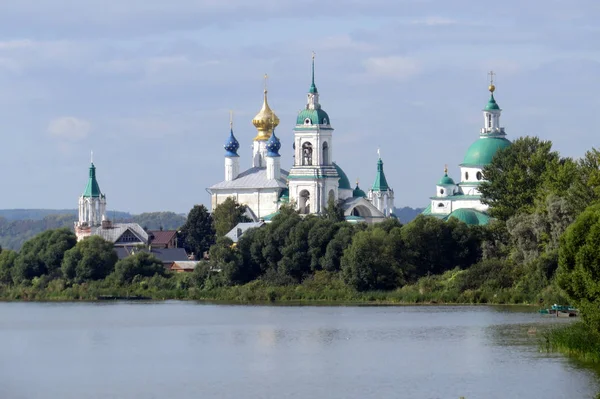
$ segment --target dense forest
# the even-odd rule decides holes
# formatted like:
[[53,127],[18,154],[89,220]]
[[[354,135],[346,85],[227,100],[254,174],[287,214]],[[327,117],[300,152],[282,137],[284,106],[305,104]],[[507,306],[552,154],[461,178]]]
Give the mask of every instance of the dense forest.
[[[73,229],[73,224],[77,218],[76,210],[51,210],[18,209],[14,210],[0,210],[0,247],[8,249],[19,250],[25,241],[40,233],[50,229],[65,228]],[[134,222],[150,230],[157,230],[161,229],[172,230],[180,228],[186,221],[185,216],[169,212],[160,212],[144,213],[137,215],[132,215],[127,212],[109,212],[109,217],[117,222]]]
[[290,207],[283,207],[268,225],[247,231],[235,244],[224,235],[244,217],[245,208],[231,199],[224,202],[211,215],[203,205],[193,207],[181,229],[181,242],[191,253],[209,252],[210,259],[200,262],[192,274],[172,274],[164,270],[157,259],[142,253],[118,261],[110,244],[95,236],[77,243],[73,233],[66,229],[48,230],[25,243],[19,253],[8,250],[0,252],[0,297],[7,299],[94,299],[99,295],[135,294],[155,298],[217,299],[243,301],[319,300],[328,301],[360,301],[402,303],[515,303],[545,306],[555,303],[575,305],[581,310],[583,323],[573,328],[553,331],[547,345],[600,362],[600,183],[600,151],[592,149],[578,160],[563,157],[551,148],[553,143],[525,136],[497,153],[484,171],[485,181],[480,184],[483,202],[489,205],[493,222],[486,226],[469,226],[453,218],[446,222],[430,216],[420,216],[405,225],[393,218],[372,226],[345,222],[339,205],[331,201],[322,216],[301,216]]

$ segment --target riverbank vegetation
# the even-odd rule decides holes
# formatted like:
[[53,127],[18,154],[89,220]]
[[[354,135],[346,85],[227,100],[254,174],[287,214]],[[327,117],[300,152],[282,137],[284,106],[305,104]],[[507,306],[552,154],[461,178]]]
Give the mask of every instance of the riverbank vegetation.
[[339,206],[331,201],[323,216],[301,216],[290,207],[282,207],[271,223],[248,231],[235,244],[223,235],[244,218],[244,207],[229,199],[211,214],[202,204],[193,208],[181,230],[181,242],[189,252],[200,254],[208,251],[211,259],[201,261],[191,274],[173,274],[165,270],[157,259],[143,252],[118,261],[110,244],[95,236],[77,243],[74,234],[66,229],[47,230],[25,243],[19,252],[5,250],[0,253],[0,298],[8,300],[93,300],[104,295],[124,297],[135,296],[157,299],[193,299],[247,302],[314,301],[356,303],[509,303],[547,306],[555,303],[576,305],[582,311],[582,324],[565,333],[553,332],[549,337],[551,348],[576,353],[581,349],[573,343],[577,332],[588,331],[587,339],[600,333],[600,226],[600,152],[593,149],[578,161],[561,157],[548,142],[526,136],[517,140],[509,148],[499,151],[484,171],[485,181],[479,185],[483,201],[489,205],[493,222],[486,226],[469,226],[453,218],[447,221],[423,215],[404,225],[392,218],[373,226],[345,222]]

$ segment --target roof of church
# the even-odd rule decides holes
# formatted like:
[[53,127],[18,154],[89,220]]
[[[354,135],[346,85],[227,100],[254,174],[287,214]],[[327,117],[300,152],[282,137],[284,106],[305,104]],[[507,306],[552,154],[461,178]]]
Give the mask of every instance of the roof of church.
[[454,180],[451,177],[450,178],[446,172],[445,174],[440,180],[438,183],[438,185],[453,185],[455,184]]
[[493,93],[492,93],[490,98],[485,108],[486,111],[495,110],[500,110],[500,108],[495,100]]
[[490,164],[494,155],[495,155],[498,150],[506,148],[510,146],[511,142],[504,137],[481,137],[471,145],[467,151],[461,165],[459,166],[484,166]]
[[377,171],[376,178],[373,184],[372,189],[374,191],[387,191],[389,188],[384,172],[383,167],[383,163],[381,158],[378,159],[377,167]]
[[449,214],[440,214],[432,213],[431,208],[431,203],[423,210],[422,214],[426,216],[430,216],[447,221],[451,218],[455,218],[469,225],[484,225],[489,224],[491,218],[485,213],[478,211],[474,209],[464,208],[458,209]]
[[353,197],[367,197],[366,193],[361,189],[360,188],[358,182],[357,183],[355,188],[353,191]]
[[91,228],[91,235],[95,235],[100,236],[107,241],[114,243],[118,241],[121,236],[128,230],[132,232],[139,240],[145,244],[148,243],[148,234],[139,224],[135,223],[114,223],[108,228],[104,228],[100,226],[96,226]]
[[305,125],[305,120],[310,119],[312,125],[330,125],[331,122],[327,113],[323,109],[319,108],[317,109],[304,109],[300,111],[297,117],[296,125]]
[[281,177],[278,179],[268,179],[266,168],[253,167],[243,172],[235,179],[231,181],[223,181],[212,186],[208,189],[247,189],[270,188],[287,188],[286,182],[289,172],[281,168]]
[[89,171],[89,177],[88,182],[85,189],[83,193],[83,197],[101,197],[102,195],[100,188],[96,179],[95,166],[92,162]]
[[339,179],[339,183],[338,187],[339,189],[343,189],[352,190],[349,179],[345,173],[341,168],[341,167],[334,162],[332,162],[332,163],[340,177]]
[[161,261],[165,263],[169,262],[182,261],[188,261],[188,256],[184,248],[169,248],[167,249],[163,248],[161,249],[153,248],[150,250],[145,248],[125,247],[116,247],[115,250],[119,259],[122,259],[140,252],[150,253]]

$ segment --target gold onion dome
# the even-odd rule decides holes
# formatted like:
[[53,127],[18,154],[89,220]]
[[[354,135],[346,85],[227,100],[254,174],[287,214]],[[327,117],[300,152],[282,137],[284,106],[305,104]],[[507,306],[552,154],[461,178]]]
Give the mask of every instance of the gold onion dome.
[[265,81],[264,98],[262,107],[258,114],[254,118],[252,122],[258,131],[257,135],[254,139],[254,141],[265,141],[269,139],[272,133],[274,128],[277,127],[280,122],[279,118],[276,115],[268,105],[267,96],[266,81],[267,77],[265,74]]

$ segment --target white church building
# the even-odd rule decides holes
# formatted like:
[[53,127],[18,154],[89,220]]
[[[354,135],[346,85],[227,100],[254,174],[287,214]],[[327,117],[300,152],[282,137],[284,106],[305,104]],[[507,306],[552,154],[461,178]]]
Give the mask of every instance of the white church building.
[[[424,210],[423,214],[440,218],[445,220],[454,217],[470,225],[484,225],[489,223],[490,218],[487,213],[488,205],[482,203],[479,186],[484,180],[483,170],[486,165],[490,164],[497,151],[508,147],[512,144],[506,137],[505,128],[500,126],[501,110],[494,97],[495,86],[492,79],[489,89],[491,94],[488,102],[483,110],[484,126],[481,130],[479,138],[468,149],[460,166],[460,182],[456,183],[449,175],[446,167],[444,175],[436,184],[436,195],[431,198],[430,205]],[[493,72],[489,74],[493,77]]]
[[347,221],[375,223],[393,215],[394,199],[393,190],[388,186],[383,170],[383,162],[379,158],[376,181],[367,196],[358,186],[353,190],[346,174],[333,160],[334,132],[329,116],[323,109],[319,101],[319,93],[315,84],[314,61],[313,55],[311,85],[307,94],[305,107],[298,114],[293,133],[293,164],[289,171],[281,169],[280,154],[281,142],[274,132],[280,121],[268,104],[266,84],[261,110],[252,121],[258,132],[253,141],[252,167],[240,173],[240,158],[238,151],[240,145],[231,128],[229,137],[225,144],[225,180],[206,189],[211,195],[211,205],[213,210],[228,198],[233,197],[238,203],[246,205],[254,221],[269,221],[278,212],[280,205],[290,203],[302,214],[323,214],[330,198],[336,201],[342,206]]

